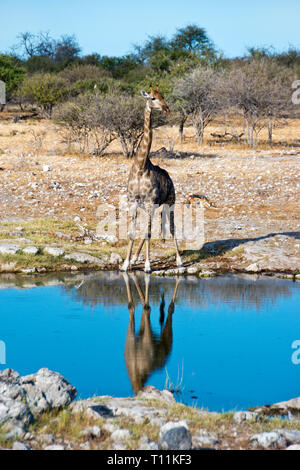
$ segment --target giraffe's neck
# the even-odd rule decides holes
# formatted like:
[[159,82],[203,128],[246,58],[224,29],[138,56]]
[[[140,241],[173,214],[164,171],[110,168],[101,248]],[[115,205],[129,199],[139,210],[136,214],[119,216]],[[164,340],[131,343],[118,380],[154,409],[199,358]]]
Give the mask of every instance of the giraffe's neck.
[[150,152],[152,140],[152,130],[151,113],[151,109],[147,101],[144,116],[144,134],[143,139],[140,145],[140,147],[135,157],[135,160],[139,168],[142,169],[145,167]]

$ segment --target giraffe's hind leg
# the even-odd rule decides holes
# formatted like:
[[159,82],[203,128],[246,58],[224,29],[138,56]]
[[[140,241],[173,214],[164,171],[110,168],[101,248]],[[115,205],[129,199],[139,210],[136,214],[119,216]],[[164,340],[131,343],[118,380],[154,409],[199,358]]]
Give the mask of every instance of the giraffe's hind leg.
[[166,221],[167,217],[165,207],[165,205],[163,204],[161,212],[161,231],[162,243],[165,243],[166,237]]
[[170,231],[173,239],[176,252],[176,263],[178,267],[182,266],[182,262],[181,257],[179,252],[178,243],[176,237],[175,231],[174,216],[174,208],[175,207],[171,208],[169,213],[170,221]]
[[180,255],[177,241],[175,231],[174,213],[175,209],[175,192],[174,187],[173,189],[170,193],[168,198],[165,202],[164,208],[165,210],[165,216],[167,215],[169,220],[170,226],[170,232],[173,239],[174,244],[176,252],[176,263],[178,267],[182,266],[182,261]]

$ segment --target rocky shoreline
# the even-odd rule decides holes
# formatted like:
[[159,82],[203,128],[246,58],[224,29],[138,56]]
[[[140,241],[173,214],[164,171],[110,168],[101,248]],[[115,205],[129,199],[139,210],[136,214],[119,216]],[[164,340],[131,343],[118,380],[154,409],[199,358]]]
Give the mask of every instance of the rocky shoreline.
[[[240,248],[240,241],[233,240],[206,243],[201,252],[204,258],[199,261],[184,261],[183,266],[178,268],[172,258],[159,260],[152,262],[152,274],[160,276],[193,275],[200,277],[211,277],[222,274],[231,273],[236,273],[274,275],[289,279],[300,280],[300,256],[285,252],[280,248],[275,247],[281,242],[282,236],[274,235],[266,240],[263,236],[259,242],[251,240],[245,243]],[[55,272],[100,271],[118,271],[123,261],[122,256],[117,252],[113,252],[108,256],[97,257],[85,251],[65,251],[64,247],[56,246],[36,246],[31,244],[30,240],[20,239],[0,242],[0,273],[9,273],[36,274]],[[138,270],[143,270],[142,257],[137,264],[129,269]],[[53,262],[41,266],[42,256],[49,257]],[[1,255],[5,257],[9,257],[9,260],[1,259]],[[31,267],[25,267],[29,260]],[[39,254],[38,261],[34,259]]]
[[82,400],[75,400],[77,391],[63,376],[44,367],[34,374],[21,377],[15,370],[7,369],[0,372],[0,450],[10,449],[17,450],[90,450],[94,449],[123,450],[190,450],[213,449],[217,450],[244,449],[277,449],[300,450],[300,402],[299,398],[269,406],[249,410],[224,413],[218,413],[186,406],[176,402],[172,393],[167,390],[160,391],[151,386],[147,386],[133,398],[120,398],[103,396]]

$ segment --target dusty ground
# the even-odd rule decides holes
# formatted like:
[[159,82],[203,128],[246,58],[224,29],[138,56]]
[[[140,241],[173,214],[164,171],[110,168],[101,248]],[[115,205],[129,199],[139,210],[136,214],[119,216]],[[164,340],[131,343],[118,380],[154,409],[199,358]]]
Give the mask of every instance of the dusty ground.
[[[300,272],[299,252],[300,214],[299,206],[300,186],[299,172],[300,162],[299,132],[300,120],[288,120],[288,126],[275,129],[272,149],[265,143],[266,135],[262,133],[256,150],[251,150],[243,143],[217,142],[210,134],[231,131],[231,127],[218,120],[205,131],[204,145],[200,147],[196,143],[192,126],[185,129],[183,143],[176,142],[173,156],[153,156],[153,162],[166,169],[174,181],[178,202],[184,202],[189,194],[204,194],[216,205],[217,209],[205,209],[205,248],[202,254],[189,251],[181,244],[184,260],[205,258],[202,262],[213,268],[228,270],[241,268],[255,272],[262,270],[289,272],[295,274]],[[0,224],[2,221],[2,239],[9,239],[14,228],[34,219],[45,219],[69,223],[73,231],[80,230],[73,222],[75,215],[81,218],[79,225],[94,230],[97,224],[96,212],[99,205],[103,203],[117,204],[120,195],[125,195],[127,178],[131,162],[123,157],[117,143],[112,144],[109,154],[99,157],[79,154],[75,146],[66,142],[60,127],[49,121],[30,120],[13,123],[10,113],[2,113],[0,123]],[[164,127],[154,131],[152,152],[167,146],[177,135],[176,127]],[[168,241],[164,246],[155,242],[152,257],[158,257],[166,253],[172,253],[172,244]],[[124,257],[126,241],[112,244],[113,251],[118,251]],[[85,249],[92,254],[97,253],[99,243],[94,242]],[[274,247],[277,261],[268,266]],[[212,250],[209,242],[217,241],[217,249]],[[267,251],[259,256],[262,248]],[[247,256],[243,258],[247,246]],[[257,246],[256,255],[253,245]],[[233,246],[236,252],[230,252]],[[203,256],[206,251],[210,256]]]

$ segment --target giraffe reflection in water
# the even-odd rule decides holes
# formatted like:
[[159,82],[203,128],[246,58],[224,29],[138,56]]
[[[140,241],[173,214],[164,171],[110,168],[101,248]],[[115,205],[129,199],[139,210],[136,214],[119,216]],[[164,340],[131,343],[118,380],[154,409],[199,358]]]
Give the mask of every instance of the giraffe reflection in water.
[[[145,274],[145,296],[143,293],[137,276],[134,272],[130,277],[126,272],[123,275],[126,286],[128,299],[129,323],[125,348],[125,362],[133,391],[136,395],[144,386],[151,373],[164,366],[172,348],[173,337],[172,328],[172,318],[174,311],[174,305],[180,279],[176,279],[172,299],[169,305],[167,315],[166,321],[164,321],[165,313],[165,305],[164,294],[162,294],[160,304],[160,320],[161,330],[160,334],[156,334],[152,331],[150,316],[151,308],[149,304],[149,292],[150,278],[149,274]],[[132,294],[130,279],[132,279],[137,290],[143,308],[139,332],[136,335],[135,328],[135,307]]]

